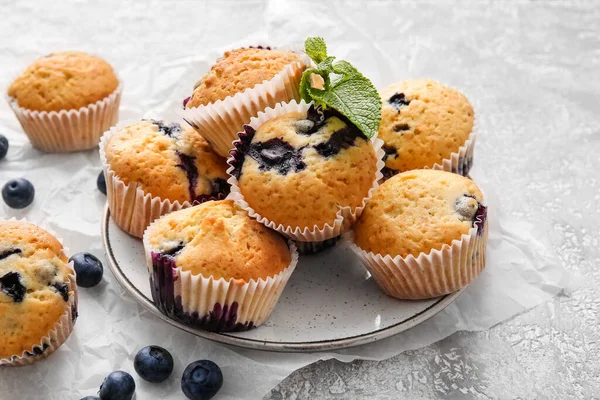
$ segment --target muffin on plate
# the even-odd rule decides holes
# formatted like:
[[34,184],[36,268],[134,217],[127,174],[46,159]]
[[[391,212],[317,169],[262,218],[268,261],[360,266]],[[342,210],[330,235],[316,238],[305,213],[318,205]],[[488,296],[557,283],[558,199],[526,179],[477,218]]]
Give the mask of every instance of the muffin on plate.
[[150,277],[151,288],[155,304],[167,315],[190,326],[212,331],[237,331],[250,329],[261,324],[269,317],[298,261],[298,255],[293,243],[288,244],[278,233],[270,230],[251,218],[231,200],[211,201],[163,216],[148,227],[143,240]]
[[67,264],[68,260],[59,241],[49,233],[33,224],[23,221],[0,221],[0,365],[26,365],[46,357],[60,347],[70,334],[77,316],[77,295],[74,272]]
[[110,65],[102,58],[81,52],[66,51],[52,53],[35,61],[20,75],[13,81],[8,90],[9,102],[21,125],[34,147],[44,152],[69,152],[90,149],[96,147],[103,132],[117,121],[121,90],[118,78]]
[[375,146],[362,132],[346,118],[331,108],[325,111],[317,106],[293,102],[267,110],[245,127],[229,162],[232,167],[228,171],[233,177],[232,190],[238,203],[260,222],[298,242],[302,252],[307,252],[315,245],[314,252],[319,249],[319,243],[336,238],[353,222],[362,209],[372,190],[377,184],[377,177],[380,167]]
[[435,170],[412,170],[394,176],[381,185],[374,193],[354,227],[353,247],[377,283],[388,295],[402,299],[416,299],[431,298],[447,294],[463,288],[478,276],[485,266],[485,253],[487,238],[487,211],[482,192],[472,180],[450,172]]
[[383,174],[388,177],[404,171],[427,168],[440,169],[466,176],[472,166],[475,135],[475,116],[473,108],[467,98],[458,91],[431,80],[409,80],[393,84],[380,91],[383,107],[378,136],[384,141],[386,168]]
[[230,50],[213,65],[210,71],[197,83],[191,96],[184,101],[184,113],[186,121],[198,131],[211,145],[216,152],[223,157],[229,157],[228,153],[242,125],[248,123],[250,119],[266,108],[275,106],[277,103],[300,99],[299,86],[302,74],[311,61],[307,56],[290,51],[259,47]]
[[225,198],[229,192],[226,170],[226,162],[213,152],[205,140],[189,127],[183,127],[177,123],[153,120],[144,120],[112,128],[102,137],[100,149],[101,159],[106,177],[108,202],[112,217],[121,228],[132,235],[141,238],[146,227],[155,219],[165,213],[208,200]]

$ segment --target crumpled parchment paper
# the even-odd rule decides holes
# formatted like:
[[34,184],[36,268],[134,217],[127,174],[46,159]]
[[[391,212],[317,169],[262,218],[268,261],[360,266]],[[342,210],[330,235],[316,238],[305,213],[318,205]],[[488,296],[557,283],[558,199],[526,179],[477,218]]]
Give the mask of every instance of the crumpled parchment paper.
[[[152,316],[127,295],[111,274],[106,263],[104,282],[94,289],[80,289],[80,316],[73,334],[62,348],[46,360],[29,367],[0,369],[0,399],[75,399],[94,394],[108,373],[117,369],[129,371],[136,379],[138,399],[181,399],[180,376],[187,364],[198,359],[211,359],[220,365],[226,379],[217,399],[259,399],[292,371],[320,359],[333,358],[348,361],[358,358],[380,360],[433,343],[459,330],[484,330],[549,299],[567,286],[567,279],[546,237],[546,227],[506,217],[494,191],[494,183],[477,164],[477,148],[472,176],[485,191],[490,207],[490,229],[487,267],[480,277],[449,307],[428,321],[400,335],[366,346],[328,353],[308,354],[267,353],[224,346],[184,333]],[[220,50],[243,44],[288,44],[316,34],[327,37],[331,53],[355,63],[378,87],[405,78],[423,75],[432,76],[432,70],[424,66],[422,72],[399,64],[386,49],[407,46],[406,51],[428,51],[432,44],[425,39],[412,41],[410,46],[397,42],[397,30],[379,30],[380,41],[374,42],[363,34],[364,26],[346,16],[337,6],[333,12],[321,4],[315,4],[317,11],[291,3],[216,3],[211,7],[175,6],[163,9],[164,19],[178,21],[172,24],[157,23],[133,2],[105,2],[100,6],[85,2],[73,2],[75,9],[60,3],[49,8],[34,2],[14,2],[1,14],[10,16],[0,29],[3,38],[12,37],[25,20],[30,26],[36,22],[37,31],[1,42],[0,90],[5,91],[12,78],[36,57],[56,49],[73,48],[97,53],[108,59],[117,69],[124,84],[121,119],[146,117],[179,118],[177,110],[194,83],[208,68]],[[96,190],[96,178],[100,170],[97,151],[63,155],[39,153],[31,147],[6,103],[0,103],[0,131],[9,138],[11,147],[7,159],[0,161],[0,186],[9,179],[23,176],[33,182],[37,197],[32,207],[19,211],[0,204],[0,218],[25,217],[57,232],[71,252],[90,251],[105,261],[100,236],[100,223],[105,197]],[[170,350],[175,358],[175,371],[168,382],[158,385],[141,381],[133,370],[133,358],[138,349],[150,344],[158,344]],[[475,77],[464,78],[456,71],[445,74],[434,77],[459,89],[464,83],[472,87]],[[483,124],[477,140],[484,142],[492,127]],[[244,24],[251,18],[265,22],[265,28]],[[202,14],[204,22],[195,36],[191,34]],[[70,19],[62,18],[76,12],[79,17]],[[470,96],[476,108],[478,98]],[[315,22],[315,12],[323,18]]]

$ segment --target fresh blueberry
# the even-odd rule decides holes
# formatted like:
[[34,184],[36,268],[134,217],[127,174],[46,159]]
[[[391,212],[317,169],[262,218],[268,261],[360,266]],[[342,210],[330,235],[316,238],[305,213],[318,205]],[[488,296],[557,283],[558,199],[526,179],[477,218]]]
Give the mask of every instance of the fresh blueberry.
[[87,396],[81,399],[79,400],[102,400],[99,397],[95,396]]
[[223,384],[223,376],[220,368],[214,362],[207,360],[200,360],[192,363],[187,366],[183,374],[181,384],[183,393],[191,400],[209,400],[219,391]]
[[97,180],[97,187],[99,191],[105,195],[107,194],[106,182],[104,172],[102,172],[98,175]]
[[20,209],[27,207],[33,202],[35,194],[35,190],[32,184],[27,180],[23,178],[19,178],[8,181],[4,186],[2,190],[2,196],[6,204],[11,208]]
[[86,288],[94,287],[102,281],[103,271],[103,266],[100,260],[90,253],[77,253],[68,260],[73,262],[76,275],[76,281],[78,286]]
[[6,155],[8,151],[9,145],[8,139],[5,136],[1,135],[0,136],[0,160],[4,158]]
[[106,377],[99,390],[99,396],[101,400],[131,400],[134,394],[136,387],[134,379],[129,373],[122,371],[114,371]]
[[142,348],[136,355],[134,361],[134,369],[141,378],[149,382],[157,383],[162,382],[170,376],[173,370],[174,364],[173,358],[167,350],[158,346],[153,345]]

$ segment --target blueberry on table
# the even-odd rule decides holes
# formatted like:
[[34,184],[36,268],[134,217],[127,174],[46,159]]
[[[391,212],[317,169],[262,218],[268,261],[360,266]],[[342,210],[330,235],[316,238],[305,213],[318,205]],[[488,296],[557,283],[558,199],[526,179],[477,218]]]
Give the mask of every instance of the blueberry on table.
[[79,287],[88,288],[94,287],[102,280],[103,272],[103,266],[100,260],[90,253],[77,253],[68,260],[73,262],[76,275],[76,282]]
[[8,151],[9,145],[8,139],[5,136],[1,135],[0,136],[0,160],[4,158],[6,155]]
[[173,370],[174,364],[173,358],[167,350],[158,346],[153,345],[142,348],[136,355],[134,361],[134,369],[141,378],[149,382],[156,383],[165,381],[171,374]]
[[105,195],[107,194],[106,182],[104,172],[100,172],[99,176],[97,178],[97,187],[99,191]]
[[8,181],[4,186],[2,190],[2,195],[3,199],[8,206],[15,209],[21,209],[27,207],[33,202],[35,195],[35,190],[31,182],[23,178],[19,178]]
[[129,373],[122,371],[114,371],[106,377],[99,390],[99,396],[101,400],[131,400],[134,394],[136,386],[133,378]]
[[183,393],[191,400],[209,400],[220,390],[223,384],[223,376],[220,368],[214,362],[207,360],[200,360],[192,363],[187,366],[182,376],[181,385]]

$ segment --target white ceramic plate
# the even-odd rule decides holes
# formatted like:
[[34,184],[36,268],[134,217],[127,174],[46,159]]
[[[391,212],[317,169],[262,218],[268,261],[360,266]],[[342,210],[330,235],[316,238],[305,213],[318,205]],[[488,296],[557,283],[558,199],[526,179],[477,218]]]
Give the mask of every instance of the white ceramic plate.
[[381,292],[349,248],[343,244],[316,255],[302,257],[270,318],[262,325],[250,331],[235,333],[212,333],[188,327],[163,315],[154,305],[150,292],[149,277],[145,263],[142,242],[120,230],[112,220],[107,206],[102,225],[103,241],[111,270],[121,285],[144,307],[165,321],[183,330],[204,338],[227,344],[248,348],[275,351],[304,352],[322,351],[345,348],[374,342],[402,332],[428,319],[453,302],[460,291],[437,299],[422,301],[400,301],[387,296]]

